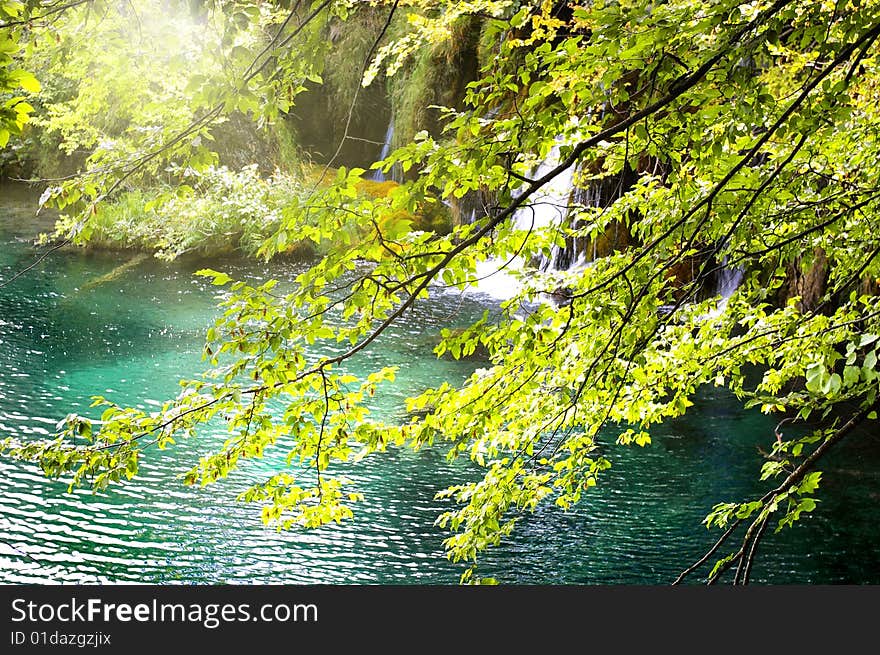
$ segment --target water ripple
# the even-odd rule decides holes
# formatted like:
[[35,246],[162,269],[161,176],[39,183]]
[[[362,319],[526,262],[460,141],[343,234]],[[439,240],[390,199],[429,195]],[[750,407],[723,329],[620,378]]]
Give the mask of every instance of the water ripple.
[[[236,503],[237,492],[283,464],[283,451],[248,466],[227,481],[203,490],[183,487],[180,476],[226,433],[210,427],[197,438],[144,458],[138,478],[97,494],[87,490],[67,491],[66,482],[49,480],[33,465],[0,459],[0,583],[455,583],[462,570],[443,556],[443,540],[450,535],[434,525],[438,515],[452,506],[433,497],[444,486],[475,478],[476,469],[448,461],[440,451],[398,452],[368,458],[350,472],[357,489],[366,495],[353,520],[311,531],[276,532],[259,522],[259,508]],[[199,372],[203,333],[215,315],[216,287],[191,275],[203,262],[162,263],[149,258],[126,270],[112,283],[86,286],[128,260],[126,253],[84,255],[76,251],[59,251],[29,275],[0,290],[0,434],[28,439],[50,436],[58,419],[73,411],[86,414],[95,393],[151,411],[177,392],[177,378]],[[514,583],[666,583],[705,549],[713,537],[699,523],[713,503],[755,492],[756,445],[772,426],[759,414],[742,415],[727,396],[708,396],[687,422],[670,426],[649,449],[606,447],[615,465],[577,508],[566,513],[547,506],[520,517],[516,534],[484,558],[483,572]],[[874,545],[880,536],[876,494],[877,475],[848,476],[845,483],[829,489],[829,497],[799,532],[768,537],[767,555],[757,563],[753,577],[757,582],[880,582],[880,568]],[[371,407],[380,416],[402,415],[403,399],[443,380],[462,381],[480,362],[457,362],[432,356],[441,326],[464,325],[487,309],[482,300],[445,294],[415,306],[384,344],[365,352],[356,374],[388,363],[401,366],[397,385],[375,399]],[[37,230],[26,202],[4,189],[0,214],[0,266],[8,275],[31,257],[30,238]],[[229,274],[257,281],[268,276],[257,264],[225,261]],[[841,471],[865,468],[846,459],[879,461],[876,442],[872,452],[843,455],[835,465]],[[303,265],[282,264],[270,273],[290,285]]]

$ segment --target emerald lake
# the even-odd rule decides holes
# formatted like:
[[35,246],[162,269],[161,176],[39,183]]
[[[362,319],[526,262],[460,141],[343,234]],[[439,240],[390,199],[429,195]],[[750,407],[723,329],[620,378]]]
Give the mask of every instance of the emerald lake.
[[[441,447],[420,451],[396,450],[370,457],[346,470],[364,496],[352,520],[314,530],[276,531],[261,524],[258,507],[235,502],[236,494],[261,475],[284,465],[281,450],[246,466],[224,482],[202,489],[183,486],[181,473],[228,435],[220,425],[143,459],[139,477],[99,493],[46,479],[35,465],[0,458],[0,583],[285,583],[456,584],[463,567],[445,559],[442,542],[449,534],[433,524],[448,503],[434,499],[437,491],[478,473],[469,462],[448,462]],[[88,407],[94,394],[146,409],[176,394],[178,379],[199,374],[204,334],[217,312],[218,289],[192,272],[207,265],[252,282],[275,277],[289,285],[305,264],[182,260],[170,263],[126,253],[100,253],[63,248],[0,290],[0,436],[33,439],[51,436],[57,422],[70,412],[95,415]],[[512,538],[485,555],[479,572],[515,584],[667,584],[704,552],[718,537],[700,523],[713,504],[761,493],[767,486],[757,480],[764,450],[772,446],[774,419],[744,410],[722,389],[707,389],[687,417],[655,430],[650,447],[617,446],[612,433],[603,441],[613,466],[577,507],[567,513],[550,505],[524,517]],[[767,536],[760,546],[751,581],[768,584],[880,583],[880,485],[880,435],[861,431],[825,461],[820,506],[793,529]],[[403,416],[403,398],[444,381],[461,382],[480,362],[436,358],[431,352],[441,326],[465,324],[496,304],[489,296],[438,294],[416,306],[403,322],[356,361],[361,373],[386,363],[400,366],[397,382],[377,396],[373,410],[385,417]],[[40,250],[33,245],[34,234],[52,224],[36,216],[34,192],[15,186],[0,186],[0,282],[31,264]]]

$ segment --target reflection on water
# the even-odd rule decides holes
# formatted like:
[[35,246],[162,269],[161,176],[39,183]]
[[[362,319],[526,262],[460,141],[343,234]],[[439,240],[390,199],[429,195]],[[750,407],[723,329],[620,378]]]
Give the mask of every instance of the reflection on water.
[[[449,464],[441,451],[395,451],[368,459],[348,472],[365,496],[352,521],[315,530],[279,533],[260,524],[257,508],[234,502],[238,490],[280,464],[281,454],[249,465],[229,480],[203,491],[182,486],[179,475],[226,435],[208,427],[197,439],[150,455],[136,480],[97,494],[48,480],[32,465],[0,459],[0,582],[307,583],[456,583],[461,569],[443,558],[442,540],[448,535],[432,523],[445,504],[433,498],[437,490],[475,474],[465,463]],[[165,263],[124,253],[85,254],[60,250],[10,286],[0,288],[0,437],[13,434],[38,438],[51,434],[58,419],[72,411],[85,414],[93,394],[147,409],[175,393],[177,379],[199,372],[203,332],[215,314],[216,288],[191,274],[205,262]],[[699,524],[711,504],[761,490],[754,477],[761,461],[756,445],[772,441],[772,424],[759,414],[739,412],[728,396],[718,391],[705,395],[687,420],[665,427],[648,449],[618,447],[607,437],[614,467],[576,510],[566,513],[548,507],[523,518],[516,536],[485,557],[483,571],[510,583],[667,583],[716,538]],[[756,582],[837,583],[880,582],[876,541],[880,534],[877,506],[878,478],[876,436],[866,434],[828,463],[823,504],[799,529],[768,537],[752,577]],[[474,364],[435,359],[430,351],[441,325],[478,316],[490,299],[444,295],[418,305],[398,327],[356,364],[362,371],[390,363],[402,367],[394,387],[377,400],[376,410],[388,416],[402,411],[404,397],[443,380],[462,381]],[[0,280],[34,262],[32,195],[0,186]],[[290,283],[300,268],[289,263],[266,270],[257,264],[237,262],[222,266],[231,274],[257,282],[271,275]]]

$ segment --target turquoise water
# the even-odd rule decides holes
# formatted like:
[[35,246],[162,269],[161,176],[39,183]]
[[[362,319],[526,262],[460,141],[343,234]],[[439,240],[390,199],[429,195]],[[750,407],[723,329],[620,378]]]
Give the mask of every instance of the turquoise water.
[[[234,502],[236,492],[278,464],[277,458],[251,463],[228,481],[201,491],[182,486],[178,476],[226,434],[209,429],[172,449],[152,452],[137,479],[99,494],[47,480],[33,465],[0,459],[0,582],[295,583],[456,583],[462,568],[443,558],[442,540],[447,534],[432,524],[447,505],[433,498],[437,490],[475,475],[467,463],[447,464],[442,451],[396,451],[368,459],[349,472],[365,495],[352,521],[315,530],[280,533],[261,525],[258,507]],[[176,393],[178,379],[199,372],[203,334],[216,312],[217,289],[191,274],[207,262],[165,263],[141,258],[109,280],[101,277],[132,260],[132,254],[60,251],[0,291],[0,436],[45,437],[68,412],[86,413],[92,394],[146,408]],[[742,413],[726,394],[718,390],[704,394],[690,416],[655,433],[653,445],[645,449],[607,446],[614,467],[576,510],[566,513],[548,507],[526,517],[512,539],[485,557],[482,572],[512,583],[665,584],[699,556],[716,537],[699,524],[714,502],[737,499],[764,489],[754,478],[762,460],[756,446],[770,447],[773,423],[758,413]],[[863,433],[827,463],[824,502],[795,530],[768,536],[760,549],[752,580],[767,583],[880,583],[878,488],[880,445],[877,435]],[[420,304],[387,339],[365,354],[359,367],[398,364],[402,369],[395,387],[376,401],[375,411],[390,415],[401,412],[404,397],[442,380],[461,381],[478,363],[434,359],[430,348],[441,326],[459,324],[493,306],[489,298],[445,296]],[[34,261],[33,237],[47,219],[34,218],[33,195],[13,187],[0,187],[0,281]],[[263,267],[246,261],[210,264],[253,282],[271,276],[290,282],[300,269],[295,263]]]

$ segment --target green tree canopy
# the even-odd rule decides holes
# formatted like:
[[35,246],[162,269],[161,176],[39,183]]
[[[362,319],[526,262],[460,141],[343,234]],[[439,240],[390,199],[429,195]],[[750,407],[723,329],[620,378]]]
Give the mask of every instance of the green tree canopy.
[[[649,445],[653,426],[686,413],[700,388],[718,384],[787,424],[802,424],[801,437],[777,439],[759,475],[768,489],[760,498],[718,499],[705,524],[723,532],[703,561],[706,578],[748,582],[756,545],[768,527],[781,529],[815,508],[822,456],[864,421],[876,421],[880,324],[878,199],[880,172],[880,72],[876,44],[880,29],[880,2],[864,0],[518,2],[513,0],[457,2],[327,0],[254,12],[256,5],[225,3],[222,10],[260,28],[223,81],[206,72],[204,92],[180,108],[179,88],[159,82],[162,126],[155,138],[95,151],[85,173],[54,190],[55,203],[75,212],[64,237],[85,240],[93,207],[143,166],[206,165],[197,141],[224,112],[238,109],[267,122],[290,109],[306,80],[319,80],[326,46],[321,30],[362,11],[382,12],[396,28],[379,31],[363,67],[365,85],[391,80],[407,59],[448,39],[464,19],[479,18],[483,67],[459,107],[444,110],[441,135],[422,133],[375,166],[402,168],[408,181],[378,199],[356,193],[366,170],[340,168],[310,193],[286,206],[279,228],[260,248],[269,259],[295,240],[309,240],[326,253],[283,295],[272,280],[256,287],[209,268],[199,272],[230,292],[219,321],[208,331],[204,354],[210,368],[153,414],[100,399],[101,423],[72,414],[53,441],[5,441],[6,454],[39,461],[47,473],[100,487],[136,474],[149,446],[170,447],[179,435],[197,438],[199,424],[222,416],[231,437],[190,471],[186,483],[208,485],[224,479],[242,460],[281,448],[290,463],[242,495],[263,506],[263,520],[283,527],[319,525],[350,516],[359,491],[337,472],[338,464],[395,447],[436,445],[481,466],[482,477],[441,492],[458,503],[438,521],[452,532],[445,545],[452,560],[470,563],[513,531],[521,515],[546,502],[566,508],[580,500],[613,462],[597,437],[611,432],[621,444]],[[412,418],[393,424],[370,415],[367,400],[394,382],[393,367],[355,378],[349,368],[407,312],[439,289],[466,289],[489,263],[526,262],[510,272],[522,285],[498,315],[443,334],[436,354],[464,357],[484,348],[491,361],[460,386],[444,382],[407,402]],[[541,192],[562,175],[572,175],[575,188],[607,192],[572,194],[565,224],[523,226],[522,215],[548,201]],[[426,206],[475,199],[482,210],[448,234],[413,230],[409,217]],[[590,244],[591,262],[566,271],[531,266],[576,239]],[[729,299],[707,293],[722,268],[743,270],[744,281]],[[76,105],[39,119],[58,126],[76,114],[91,128],[99,123],[86,106]],[[9,63],[0,84],[38,87]],[[309,346],[320,340],[339,344],[335,356],[312,357]],[[2,32],[12,44],[32,42],[41,32]],[[116,93],[113,80],[97,79],[101,92]]]

